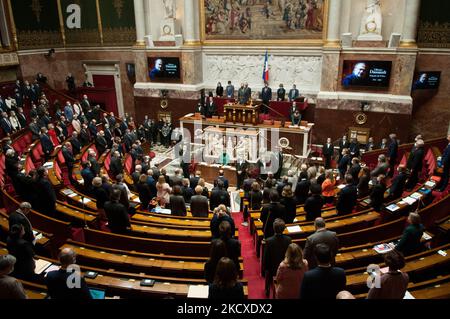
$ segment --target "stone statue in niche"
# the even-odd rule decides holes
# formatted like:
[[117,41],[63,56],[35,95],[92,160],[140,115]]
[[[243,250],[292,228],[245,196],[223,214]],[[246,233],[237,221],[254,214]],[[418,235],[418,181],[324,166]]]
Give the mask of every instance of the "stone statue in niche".
[[358,41],[382,41],[381,29],[382,25],[382,16],[380,4],[380,0],[367,0],[367,5],[361,21],[360,34],[358,37]]
[[165,19],[175,18],[175,4],[174,0],[163,0],[163,3],[165,11]]

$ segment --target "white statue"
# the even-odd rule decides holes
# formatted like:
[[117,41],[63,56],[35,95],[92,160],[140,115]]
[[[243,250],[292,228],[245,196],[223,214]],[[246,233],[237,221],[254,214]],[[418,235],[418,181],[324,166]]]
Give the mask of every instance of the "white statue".
[[174,0],[163,0],[164,7],[165,11],[165,17],[163,18],[167,19],[171,18],[175,18],[175,4]]
[[382,40],[381,32],[382,22],[382,16],[380,4],[380,0],[367,0],[367,5],[361,21],[360,34],[358,40],[378,41]]

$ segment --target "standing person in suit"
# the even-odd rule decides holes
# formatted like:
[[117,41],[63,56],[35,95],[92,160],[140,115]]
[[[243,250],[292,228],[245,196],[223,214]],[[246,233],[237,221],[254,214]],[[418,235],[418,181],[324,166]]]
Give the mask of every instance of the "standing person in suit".
[[211,193],[210,202],[210,206],[211,210],[213,210],[217,207],[222,204],[226,206],[226,207],[230,207],[230,196],[226,190],[224,189],[224,185],[223,181],[219,180],[217,183],[217,188],[213,189]]
[[274,220],[272,226],[274,235],[266,239],[266,243],[263,258],[263,262],[265,273],[265,293],[267,297],[269,297],[270,289],[273,281],[273,277],[277,274],[278,267],[283,260],[285,256],[286,250],[293,240],[288,236],[283,234],[285,227],[285,223],[282,219],[278,218]]
[[124,205],[119,202],[122,192],[121,190],[116,188],[117,189],[113,189],[110,200],[105,203],[104,207],[106,215],[108,219],[108,228],[112,231],[110,232],[121,234],[125,234],[129,232],[131,228],[131,226],[127,209]]
[[350,144],[348,140],[346,135],[343,135],[342,139],[339,142],[339,162],[343,156],[342,152],[344,148],[348,149],[350,146]]
[[339,161],[338,168],[340,176],[340,179],[343,180],[346,173],[351,162],[351,158],[349,154],[349,150],[346,148],[345,147],[342,151],[342,156]]
[[56,195],[52,185],[51,184],[48,179],[48,171],[44,167],[40,167],[37,171],[36,189],[37,193],[37,200],[38,206],[37,204],[36,210],[51,217],[54,215],[56,208]]
[[246,172],[247,166],[248,166],[246,161],[241,157],[238,157],[236,164],[237,184],[237,190],[241,189],[243,182],[245,179]]
[[327,140],[323,147],[322,152],[322,154],[325,160],[325,168],[327,169],[331,168],[331,161],[334,154],[334,146],[333,146],[331,138],[327,138]]
[[392,181],[392,182],[391,186],[389,190],[389,196],[391,200],[396,199],[401,197],[404,191],[405,186],[407,178],[406,169],[405,165],[400,164],[397,169],[398,173],[398,174]]
[[405,264],[405,260],[403,254],[395,250],[387,252],[384,256],[384,260],[385,264],[389,267],[389,271],[381,275],[381,276],[378,288],[374,285],[369,291],[367,299],[393,299],[402,300],[407,290],[409,279],[409,275],[405,272],[401,272],[400,269],[404,268]]
[[98,131],[95,141],[95,145],[100,156],[105,152],[108,147],[108,143],[105,137],[105,134],[103,130],[102,129],[99,133]]
[[[288,185],[284,186],[281,194],[281,198],[280,203],[285,207],[285,211],[284,218],[285,223],[289,224],[293,223],[294,220],[296,216],[296,203],[293,194],[291,186],[287,184]],[[262,195],[261,191],[260,193],[260,201],[259,205],[261,208]]]
[[424,155],[425,157],[424,146],[424,140],[419,140],[415,143],[416,149],[412,153],[407,162],[407,167],[410,171],[410,175],[406,185],[407,190],[412,190],[417,183],[419,178],[419,174],[421,173],[423,165]]
[[17,112],[17,116],[19,123],[22,128],[25,128],[27,124],[27,119],[26,115],[25,115],[22,107],[18,107]]
[[185,200],[182,195],[180,186],[176,184],[173,188],[173,193],[170,197],[169,202],[170,204],[171,214],[175,216],[186,216],[187,212],[186,207]]
[[233,261],[235,265],[237,270],[240,270],[240,266],[239,259],[241,256],[241,245],[240,241],[234,238],[234,233],[231,232],[235,230],[233,228],[228,220],[222,220],[219,225],[219,238],[224,242],[227,249],[227,257]]
[[244,85],[244,103],[245,101],[244,105],[247,105],[251,99],[251,95],[252,91],[250,87],[249,87],[247,82],[245,82]]
[[224,89],[222,85],[221,86],[221,82],[218,82],[216,89],[216,96],[219,97],[223,97],[224,91]]
[[380,154],[378,157],[378,165],[372,170],[370,174],[373,182],[374,181],[375,181],[378,176],[381,175],[387,175],[388,169],[389,169],[389,165],[387,162],[386,157],[384,154]]
[[[70,248],[63,248],[59,255],[59,260],[61,264],[61,269],[49,272],[46,277],[46,283],[49,297],[52,299],[61,300],[88,300],[92,299],[89,289],[83,277],[81,277],[79,283],[81,285],[74,287],[69,287],[67,283],[70,281],[69,276],[72,276],[74,270],[73,265],[76,265],[76,253]],[[68,271],[72,269],[72,272]]]
[[349,150],[351,158],[358,157],[360,156],[360,147],[359,143],[356,138],[352,138],[349,146]]
[[389,172],[387,176],[391,178],[392,178],[394,174],[395,166],[397,164],[398,150],[398,142],[396,138],[396,134],[391,134],[389,135],[390,141],[388,148],[387,156],[389,160]]
[[285,101],[286,90],[284,88],[283,84],[280,84],[278,89],[277,92],[277,101]]
[[79,154],[80,154],[82,146],[79,140],[78,139],[78,134],[75,130],[73,133],[72,131],[72,136],[69,140],[69,141],[71,145],[72,151],[74,156],[76,156]]
[[321,185],[317,184],[311,184],[310,188],[311,190],[311,196],[306,200],[305,204],[304,209],[306,213],[306,220],[308,221],[312,221],[316,219],[317,217],[321,217],[321,212],[324,202],[321,195],[322,189]]
[[222,257],[227,257],[227,249],[225,243],[220,239],[216,239],[211,242],[211,246],[209,259],[206,262],[204,266],[204,278],[209,284],[213,283],[216,271],[217,265]]
[[261,213],[260,219],[263,223],[263,228],[264,238],[268,238],[274,235],[273,224],[275,219],[279,218],[284,220],[285,216],[285,208],[279,201],[279,196],[277,190],[272,190],[270,194],[270,204],[263,207]]
[[219,174],[218,178],[214,181],[215,186],[217,184],[219,180],[223,182],[224,186],[224,189],[227,190],[228,190],[229,185],[229,181],[224,176],[224,171],[222,168],[220,171],[219,169]]
[[420,252],[424,248],[421,242],[422,235],[425,229],[424,225],[421,222],[421,218],[419,214],[414,212],[410,213],[407,220],[409,224],[405,229],[402,236],[400,240],[396,245],[395,249],[401,252],[406,256],[412,255]]
[[9,230],[11,231],[12,225],[18,224],[22,225],[24,229],[24,234],[23,239],[34,245],[35,239],[33,232],[33,228],[30,221],[27,217],[32,207],[30,203],[26,202],[22,202],[17,210],[11,213],[8,218]]
[[[196,186],[197,186],[202,172],[197,170],[194,175],[190,178],[189,183],[190,187],[194,190]],[[211,209],[213,209],[212,207]]]
[[262,102],[263,103],[261,112],[265,114],[267,114],[269,109],[268,108],[269,105],[272,98],[272,89],[268,86],[268,82],[265,82],[265,85],[261,92],[261,96]]
[[211,118],[212,116],[216,116],[218,115],[217,110],[217,106],[214,102],[213,97],[210,96],[208,99],[208,101],[205,107],[206,109],[206,116],[207,118]]
[[314,225],[316,232],[308,237],[305,244],[304,253],[304,258],[308,261],[309,269],[317,268],[317,262],[315,258],[314,251],[317,245],[321,244],[325,244],[329,247],[331,256],[330,257],[331,262],[334,266],[335,262],[335,257],[339,248],[339,241],[335,232],[326,229],[326,224],[322,216],[315,219]]
[[73,169],[75,161],[74,155],[71,149],[71,144],[70,142],[66,142],[63,146],[61,151],[65,161],[66,166],[68,170],[68,176],[69,180],[72,185],[76,185],[76,181],[73,177]]
[[141,206],[142,209],[147,210],[150,202],[152,199],[152,193],[148,184],[147,183],[147,175],[143,174],[141,174],[137,183],[136,184],[136,189],[139,195],[139,199],[142,205]]
[[358,196],[357,190],[357,186],[354,184],[353,179],[351,175],[347,174],[345,177],[346,185],[340,192],[336,207],[338,215],[342,215],[351,214],[356,204]]
[[208,217],[209,209],[209,207],[208,198],[202,195],[203,189],[202,187],[198,185],[195,189],[195,191],[196,195],[192,196],[191,199],[190,208],[192,216],[197,217]]
[[293,84],[293,86],[291,90],[289,91],[288,98],[290,102],[294,101],[295,100],[298,98],[299,98],[300,94],[298,89],[296,88],[296,84]]
[[33,281],[37,279],[37,275],[35,273],[35,268],[36,266],[34,258],[35,254],[32,243],[31,243],[24,239],[25,232],[24,227],[20,224],[16,224],[12,226],[7,239],[7,249],[9,253],[16,258],[17,262],[13,271],[12,276],[16,278],[21,279],[28,281]]
[[8,115],[5,111],[1,113],[0,126],[6,136],[10,136],[13,132],[13,127],[8,117]]
[[349,170],[349,174],[352,175],[354,183],[357,184],[359,183],[359,174],[361,170],[361,167],[359,158],[355,157],[353,159],[352,157],[351,164],[352,164]]
[[227,98],[234,98],[234,93],[235,89],[231,82],[232,81],[228,81],[228,84],[226,88],[226,92]]
[[346,288],[346,277],[344,269],[333,266],[333,257],[332,250],[326,243],[316,244],[314,252],[317,263],[318,266],[313,269],[313,267],[309,266],[311,270],[307,271],[304,275],[300,292],[300,299],[313,300],[335,300],[338,293]]
[[241,83],[241,86],[238,91],[238,100],[239,104],[245,105],[247,101],[245,99],[245,92],[244,83]]
[[367,144],[365,146],[365,151],[367,152],[371,151],[375,149],[375,145],[373,139],[373,137],[369,137]]
[[449,143],[444,150],[443,154],[442,155],[441,160],[443,168],[443,172],[441,178],[441,180],[437,187],[437,189],[441,192],[443,192],[447,187],[449,180],[450,160],[450,134],[449,136],[448,134],[447,139]]
[[82,166],[81,175],[83,179],[83,183],[84,189],[87,194],[91,193],[92,189],[92,182],[95,177],[91,169],[91,164],[89,161],[85,161],[80,165]]
[[377,183],[373,186],[372,191],[370,195],[371,205],[374,210],[378,212],[380,212],[383,204],[384,202],[384,194],[386,191],[386,185],[385,176],[380,174],[377,178]]

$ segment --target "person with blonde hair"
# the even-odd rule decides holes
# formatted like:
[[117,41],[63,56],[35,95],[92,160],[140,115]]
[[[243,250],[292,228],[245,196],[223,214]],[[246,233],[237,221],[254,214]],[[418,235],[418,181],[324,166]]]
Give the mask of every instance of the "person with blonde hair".
[[170,199],[170,193],[173,191],[167,182],[163,174],[158,177],[158,181],[156,184],[157,194],[157,198],[160,203],[161,207],[165,207],[165,205],[169,203]]
[[274,280],[275,286],[275,299],[298,299],[300,289],[304,274],[308,269],[308,264],[307,260],[303,258],[303,253],[301,248],[296,243],[291,243],[286,250],[285,259],[280,263]]

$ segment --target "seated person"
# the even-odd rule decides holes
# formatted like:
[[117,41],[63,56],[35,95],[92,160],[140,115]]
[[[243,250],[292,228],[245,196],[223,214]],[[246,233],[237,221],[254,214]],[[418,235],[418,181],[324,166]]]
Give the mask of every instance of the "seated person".
[[300,125],[301,121],[301,114],[296,105],[296,102],[294,101],[290,109],[290,117],[292,124],[292,125],[296,125],[296,126]]

